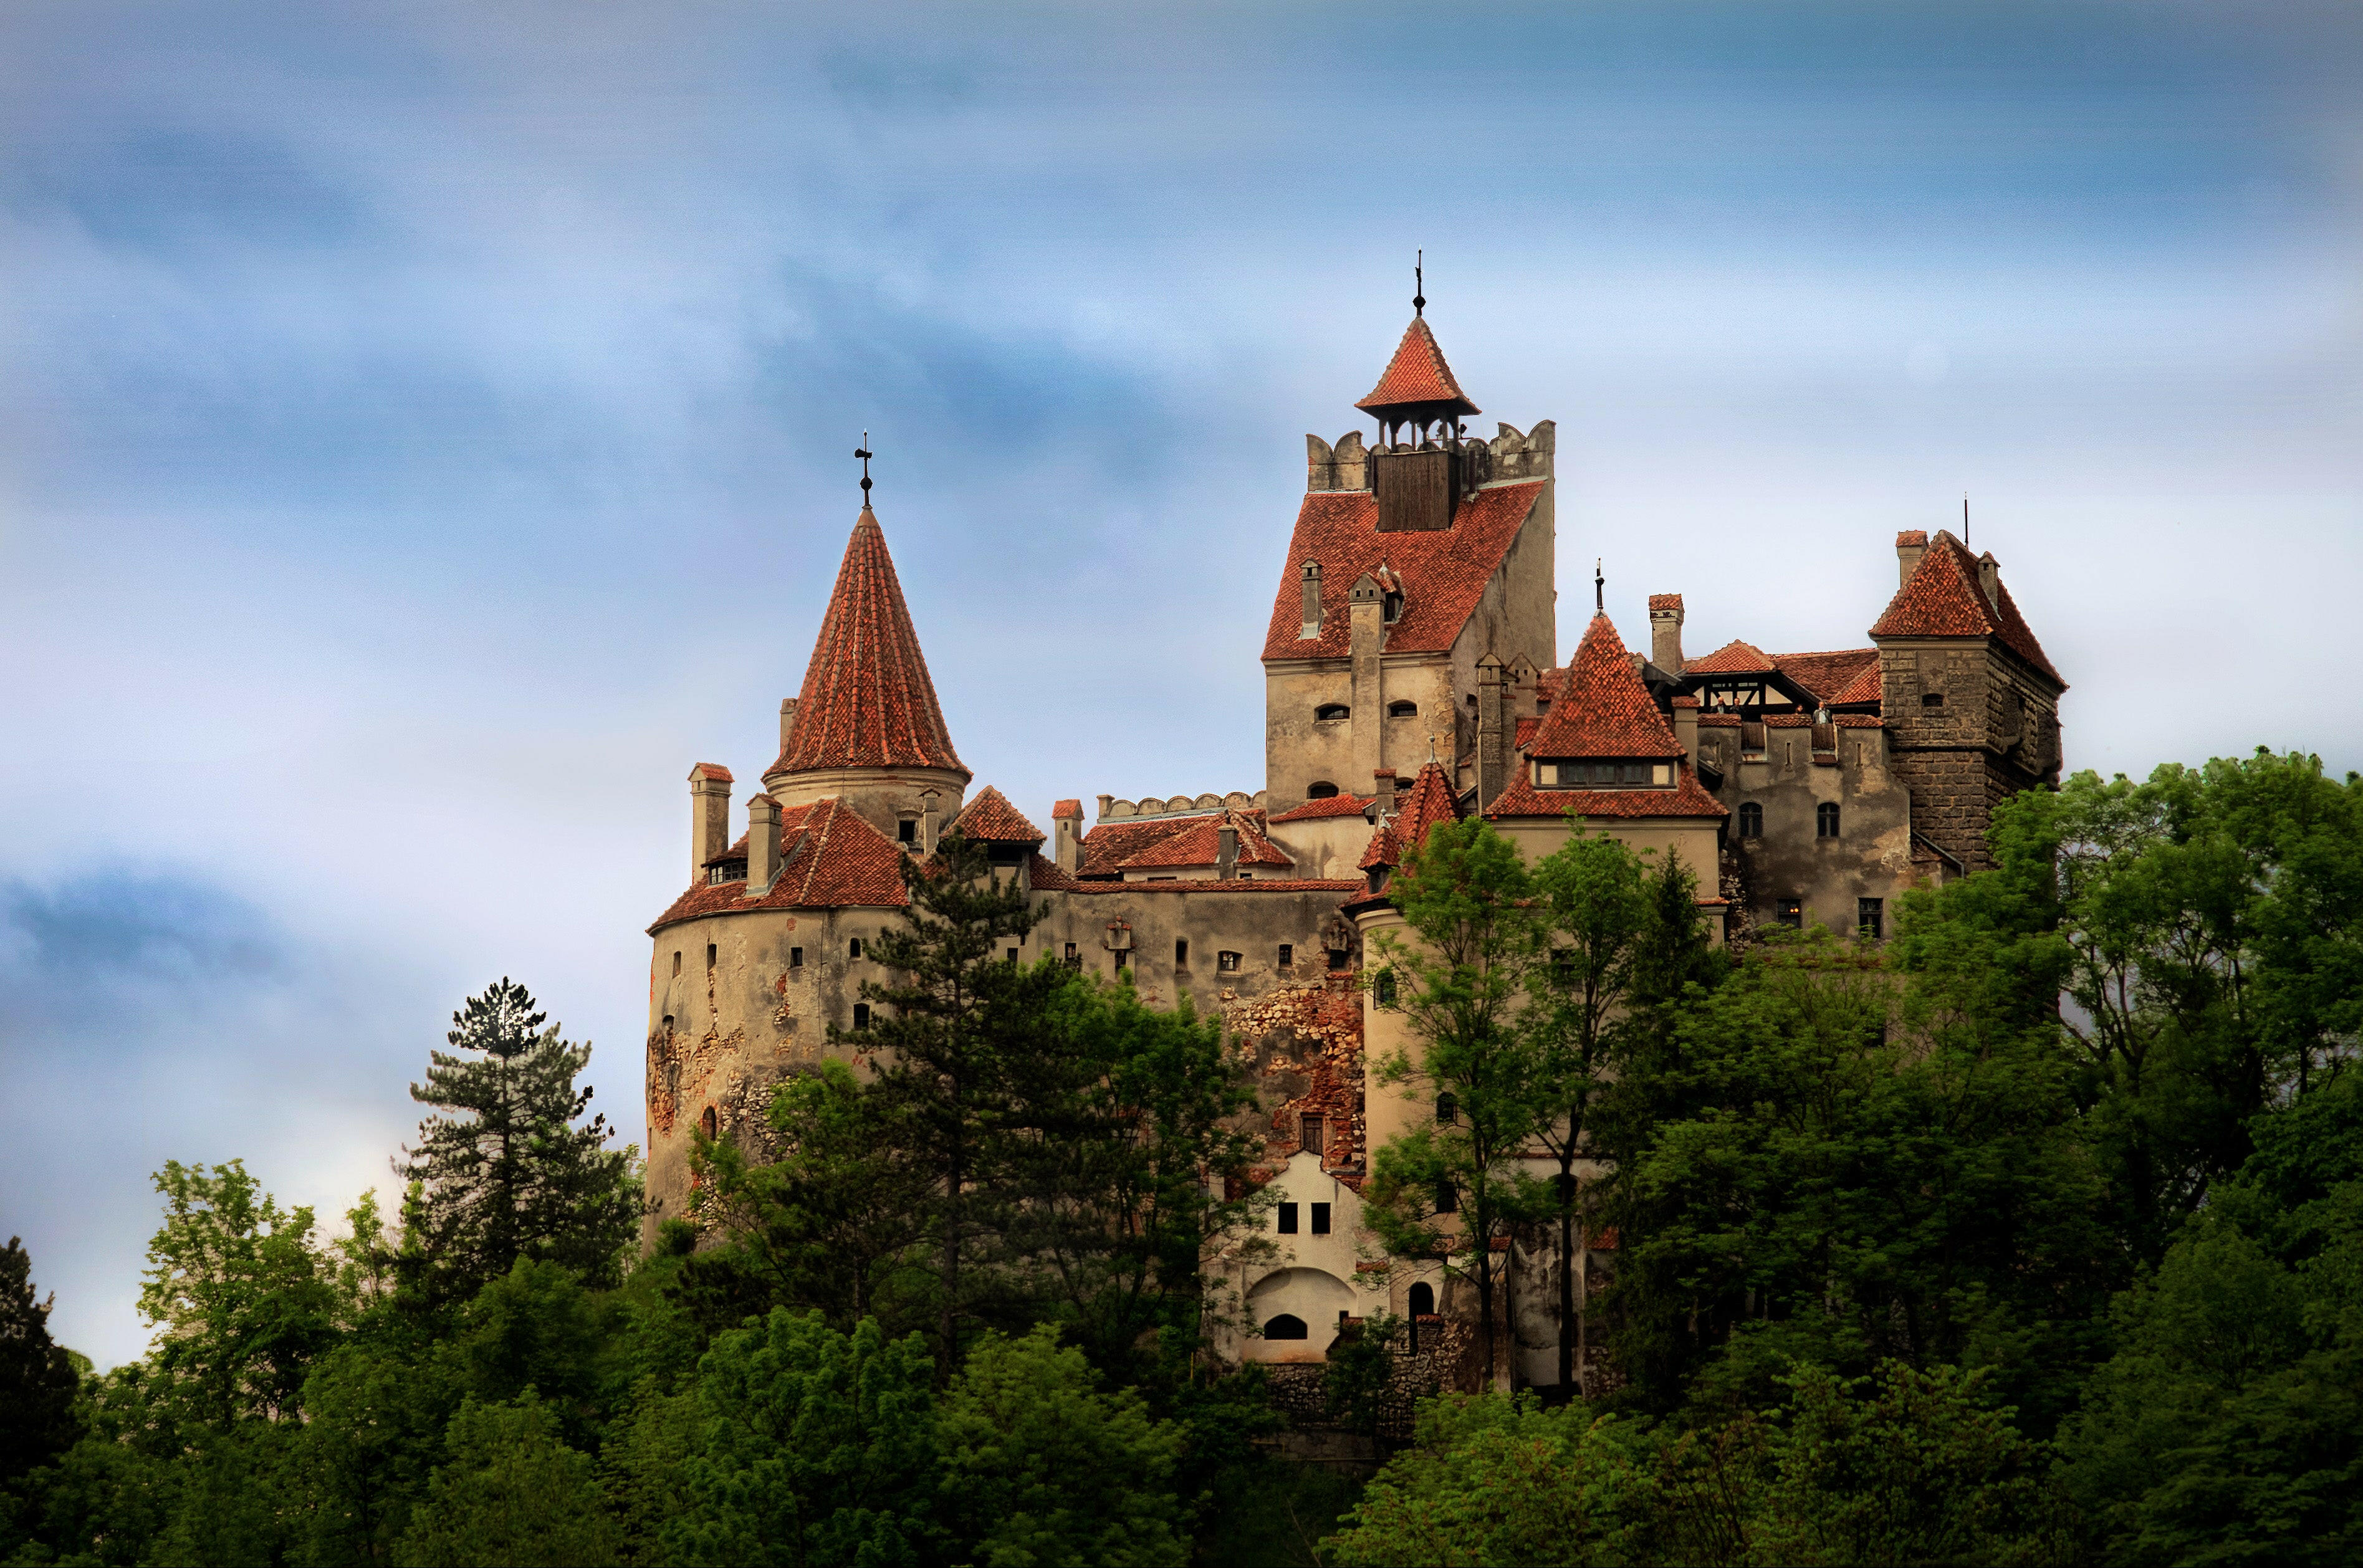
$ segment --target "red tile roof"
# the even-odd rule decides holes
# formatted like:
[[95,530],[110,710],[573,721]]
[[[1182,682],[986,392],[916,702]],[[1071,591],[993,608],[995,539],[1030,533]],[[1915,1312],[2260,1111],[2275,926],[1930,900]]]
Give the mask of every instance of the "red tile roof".
[[2018,612],[2006,586],[1997,583],[1999,604],[1989,604],[1979,584],[1979,559],[1947,531],[1939,529],[1932,538],[1916,569],[1870,629],[1872,637],[1992,637],[2046,675],[2066,687]]
[[[1390,563],[1405,584],[1403,614],[1385,633],[1387,652],[1442,652],[1453,646],[1544,489],[1542,480],[1490,486],[1461,499],[1449,529],[1378,534],[1376,501],[1369,491],[1308,493],[1303,501],[1269,626],[1265,659],[1345,657],[1349,651],[1349,592],[1359,576]],[[1321,567],[1322,628],[1318,637],[1303,639],[1302,567],[1310,560]]]
[[1219,863],[1220,829],[1227,823],[1237,830],[1236,864],[1242,867],[1293,867],[1293,860],[1265,839],[1252,823],[1235,816],[1198,818],[1193,826],[1159,839],[1118,863],[1121,869],[1133,870],[1216,867]]
[[1537,790],[1530,783],[1531,768],[1522,766],[1514,780],[1483,814],[1490,820],[1511,818],[1561,818],[1570,810],[1586,818],[1724,818],[1729,811],[1699,784],[1687,762],[1677,765],[1676,786],[1670,790]]
[[1382,823],[1374,830],[1364,855],[1358,863],[1358,868],[1366,871],[1380,867],[1392,867],[1399,864],[1402,857],[1401,844],[1390,824]]
[[1865,668],[1877,671],[1880,655],[1875,647],[1837,651],[1783,654],[1772,657],[1778,670],[1804,689],[1816,701],[1825,704],[1837,701],[1836,694],[1857,679]]
[[[1077,873],[1085,879],[1118,877],[1122,862],[1168,836],[1218,819],[1218,813],[1209,812],[1169,817],[1104,821],[1096,823],[1080,839],[1081,859]],[[1260,825],[1261,812],[1251,811],[1238,812],[1241,819]]]
[[1542,720],[1537,717],[1518,717],[1515,723],[1514,736],[1514,746],[1522,751],[1527,748],[1535,735],[1539,730]]
[[929,767],[967,773],[953,747],[882,531],[873,513],[865,505],[853,529],[807,670],[787,745],[770,773],[842,767]]
[[[782,810],[781,823],[782,867],[769,894],[748,900],[749,882],[739,881],[688,889],[651,926],[650,932],[677,922],[736,910],[906,906],[908,899],[901,875],[901,849],[835,797]],[[745,858],[742,844],[724,858]]]
[[1825,700],[1831,706],[1881,702],[1883,699],[1883,680],[1880,664],[1875,659],[1866,664],[1849,683]]
[[1041,843],[1047,836],[1014,808],[995,788],[987,786],[968,802],[945,831],[983,843]]
[[1064,819],[1079,819],[1083,815],[1080,799],[1066,799],[1055,801],[1052,814],[1054,821]]
[[[1410,788],[1397,796],[1395,812],[1382,830],[1390,834],[1399,859],[1378,864],[1398,864],[1400,857],[1424,845],[1436,823],[1459,820],[1460,811],[1456,790],[1440,762],[1426,763]],[[1373,864],[1366,852],[1363,870]],[[1371,851],[1377,851],[1376,834]]]
[[1423,316],[1415,315],[1372,392],[1358,402],[1356,407],[1376,414],[1408,405],[1443,405],[1446,412],[1470,417],[1481,412],[1460,390]]
[[1900,547],[1924,547],[1927,545],[1928,536],[1925,531],[1914,529],[1900,531],[1896,537],[1896,545]]
[[1605,615],[1594,615],[1570,666],[1565,693],[1552,704],[1528,750],[1535,756],[1546,757],[1673,757],[1682,752],[1670,726],[1647,692],[1611,621]]
[[1227,880],[1206,878],[1176,878],[1169,880],[1125,882],[1111,880],[1080,881],[1058,867],[1052,861],[1037,854],[1030,862],[1031,885],[1035,890],[1091,895],[1127,896],[1141,893],[1231,891],[1253,893],[1283,893],[1319,892],[1352,895],[1367,892],[1367,883],[1360,879],[1312,879],[1258,876]]
[[1678,709],[1696,709],[1703,705],[1697,697],[1686,694],[1673,696],[1670,701],[1670,706]]
[[1335,796],[1310,801],[1270,818],[1271,823],[1286,823],[1364,814],[1374,802],[1375,797],[1360,797],[1342,792]]
[[1685,660],[1682,674],[1687,676],[1703,673],[1715,674],[1770,673],[1777,669],[1773,660],[1759,649],[1743,640],[1735,639],[1714,653],[1700,658]]
[[1681,611],[1683,607],[1682,596],[1679,593],[1648,595],[1647,606],[1650,611],[1666,610]]
[[702,779],[717,780],[725,782],[734,782],[733,775],[728,768],[721,765],[707,763],[695,764],[688,777],[693,781]]

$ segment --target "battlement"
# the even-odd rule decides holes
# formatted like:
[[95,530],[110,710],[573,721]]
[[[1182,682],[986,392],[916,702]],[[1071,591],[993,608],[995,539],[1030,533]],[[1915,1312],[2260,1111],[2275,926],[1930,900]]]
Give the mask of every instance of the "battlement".
[[1104,821],[1201,814],[1226,809],[1261,811],[1267,808],[1267,791],[1258,790],[1251,795],[1238,790],[1222,794],[1209,792],[1193,796],[1178,794],[1170,798],[1144,797],[1137,801],[1118,800],[1105,793],[1098,795],[1098,821]]
[[1374,454],[1407,453],[1416,450],[1449,450],[1459,457],[1464,489],[1553,477],[1556,435],[1555,421],[1544,420],[1526,434],[1505,423],[1498,424],[1498,435],[1490,441],[1475,436],[1422,443],[1407,442],[1369,447],[1360,430],[1348,431],[1334,444],[1307,434],[1308,491],[1319,492],[1370,490],[1370,459]]

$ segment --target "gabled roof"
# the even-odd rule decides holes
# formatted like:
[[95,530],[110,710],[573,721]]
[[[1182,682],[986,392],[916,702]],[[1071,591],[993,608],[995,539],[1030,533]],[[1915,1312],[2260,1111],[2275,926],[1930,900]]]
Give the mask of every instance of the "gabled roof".
[[1121,870],[1210,867],[1219,866],[1221,828],[1227,823],[1237,829],[1236,866],[1292,867],[1294,861],[1262,836],[1254,824],[1234,814],[1199,819],[1181,832],[1165,836],[1119,862]]
[[1430,831],[1437,823],[1458,821],[1460,815],[1457,794],[1442,764],[1433,761],[1425,764],[1410,786],[1397,794],[1395,814],[1377,829],[1359,868],[1398,865],[1403,856],[1425,844]]
[[1522,765],[1515,778],[1483,813],[1490,820],[1508,818],[1561,818],[1571,810],[1585,818],[1724,818],[1729,811],[1698,782],[1688,762],[1678,763],[1674,789],[1597,790],[1539,790],[1531,785],[1531,766]]
[[[1820,702],[1827,705],[1840,701],[1837,694],[1858,680],[1867,668],[1876,678],[1880,658],[1877,647],[1835,651],[1784,654],[1772,657],[1778,670]],[[1870,701],[1879,700],[1875,685]]]
[[1670,726],[1642,683],[1629,653],[1606,615],[1594,615],[1569,668],[1562,692],[1546,713],[1527,750],[1539,757],[1672,757],[1683,751]]
[[1048,836],[1017,812],[995,788],[987,786],[970,801],[945,831],[979,842],[1040,844]]
[[[901,875],[902,849],[836,797],[782,809],[781,820],[782,868],[769,894],[748,900],[749,884],[743,880],[688,889],[649,928],[650,932],[675,922],[742,909],[800,909],[905,906],[909,899]],[[748,858],[744,834],[719,860]]]
[[1756,674],[1775,672],[1777,667],[1774,661],[1761,650],[1743,640],[1735,639],[1714,653],[1700,658],[1685,660],[1681,673],[1685,677],[1700,674]]
[[1979,584],[1979,560],[1948,530],[1938,530],[1930,539],[1911,578],[1905,581],[1868,635],[1875,637],[1990,637],[2001,642],[2041,672],[2066,687],[2017,610],[2006,586],[1997,581],[1997,604],[1989,604]]
[[1381,867],[1392,867],[1399,864],[1402,857],[1401,845],[1390,824],[1381,823],[1374,831],[1363,856],[1358,863],[1358,869],[1367,871]]
[[[1264,659],[1342,658],[1350,651],[1350,589],[1359,577],[1389,565],[1403,583],[1403,612],[1385,632],[1388,653],[1448,651],[1473,612],[1545,487],[1542,480],[1488,486],[1460,499],[1449,529],[1378,534],[1376,500],[1370,491],[1311,492],[1304,497],[1268,629]],[[1302,638],[1303,567],[1310,561],[1320,568],[1321,631],[1315,638]]]
[[956,755],[878,520],[865,504],[853,528],[806,674],[787,745],[766,775],[842,767],[926,767],[968,773]]
[[699,763],[693,766],[688,778],[691,781],[704,780],[733,782],[733,776],[727,767],[717,764]]
[[[1080,840],[1081,856],[1077,875],[1085,879],[1120,877],[1122,863],[1165,838],[1218,820],[1220,813],[1206,812],[1188,815],[1142,819],[1119,819],[1097,823]],[[1260,830],[1262,818],[1261,811],[1240,811],[1237,817]]]
[[1422,405],[1467,417],[1481,412],[1459,388],[1424,316],[1415,315],[1381,377],[1370,394],[1356,403],[1357,408],[1381,414],[1393,409]]
[[1308,801],[1288,811],[1275,814],[1269,819],[1272,823],[1292,823],[1336,817],[1360,816],[1366,813],[1374,802],[1373,797],[1360,797],[1342,792],[1334,796]]

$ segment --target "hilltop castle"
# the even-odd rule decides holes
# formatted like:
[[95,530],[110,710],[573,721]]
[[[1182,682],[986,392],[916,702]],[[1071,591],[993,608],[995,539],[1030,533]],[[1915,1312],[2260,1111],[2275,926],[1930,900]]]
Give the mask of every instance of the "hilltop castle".
[[[1056,801],[1047,834],[960,760],[876,516],[866,503],[855,523],[799,695],[782,703],[780,747],[735,833],[732,772],[709,762],[690,770],[689,886],[654,922],[647,1072],[649,1231],[688,1207],[690,1127],[762,1146],[771,1086],[827,1053],[829,1026],[865,1023],[860,982],[882,977],[866,949],[905,907],[900,866],[956,827],[1032,894],[1047,915],[1015,957],[1053,957],[1219,1016],[1256,1063],[1269,1129],[1278,1259],[1236,1265],[1230,1279],[1262,1333],[1227,1344],[1231,1354],[1280,1363],[1320,1361],[1337,1320],[1380,1309],[1437,1317],[1445,1345],[1474,1308],[1437,1266],[1381,1265],[1356,1242],[1359,1189],[1370,1150],[1444,1108],[1364,1085],[1363,1052],[1401,1045],[1401,1021],[1356,983],[1367,942],[1397,920],[1383,895],[1388,874],[1436,822],[1481,813],[1536,858],[1565,840],[1572,810],[1592,829],[1681,859],[1698,876],[1702,918],[1719,941],[1767,925],[1817,923],[1879,940],[1903,889],[1983,866],[1990,807],[2010,792],[2058,778],[2060,679],[2011,599],[1995,561],[1945,532],[1897,536],[1899,588],[1853,649],[1772,655],[1735,637],[1699,659],[1686,657],[1681,596],[1650,597],[1647,653],[1631,652],[1606,614],[1595,613],[1565,668],[1556,644],[1554,424],[1469,436],[1476,414],[1420,313],[1360,409],[1378,429],[1308,440],[1308,480],[1277,585],[1264,647],[1266,777],[1259,790],[1130,801],[1102,794],[1088,830],[1079,798]],[[1514,1291],[1511,1316],[1524,1379],[1552,1379],[1556,1328],[1544,1304]],[[1513,1275],[1549,1277],[1546,1237],[1513,1258]]]

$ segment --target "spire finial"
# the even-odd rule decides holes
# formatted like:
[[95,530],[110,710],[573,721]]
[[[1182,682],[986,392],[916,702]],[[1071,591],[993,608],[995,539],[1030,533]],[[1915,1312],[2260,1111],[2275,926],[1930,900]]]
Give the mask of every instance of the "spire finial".
[[869,449],[869,433],[865,430],[861,443],[853,455],[862,460],[862,476],[860,482],[863,497],[863,506],[866,511],[870,505],[870,492],[872,487],[872,481],[869,470],[869,463],[874,453]]
[[1595,615],[1604,615],[1604,577],[1602,559],[1596,558],[1595,567]]
[[1965,491],[1963,500],[1963,526],[1962,540],[1964,547],[1968,547],[1969,539],[1969,493]]
[[1415,291],[1414,302],[1415,315],[1424,315],[1424,249],[1415,249]]

